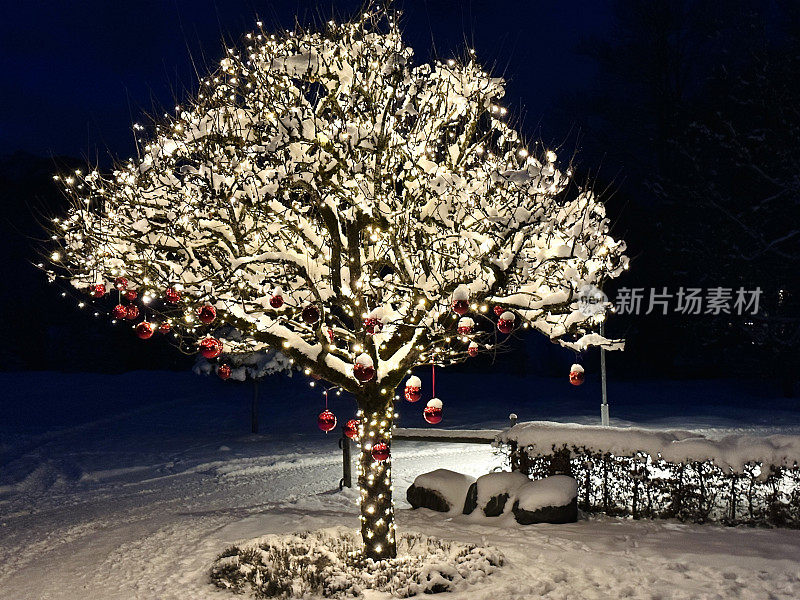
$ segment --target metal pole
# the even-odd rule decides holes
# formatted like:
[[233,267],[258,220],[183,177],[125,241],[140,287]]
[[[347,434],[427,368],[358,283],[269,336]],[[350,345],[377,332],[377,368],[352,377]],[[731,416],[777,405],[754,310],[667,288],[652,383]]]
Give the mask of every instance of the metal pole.
[[[609,409],[607,400],[606,371],[606,350],[601,346],[601,389],[602,393],[601,414],[601,424],[604,426],[609,426]],[[600,326],[600,332],[603,337],[605,336],[605,320],[602,320]]]
[[344,434],[344,428],[342,428],[343,433],[339,441],[339,445],[342,450],[343,462],[343,476],[340,482],[340,490],[344,487],[352,488],[352,474],[351,451],[350,438]]
[[253,391],[251,406],[251,432],[254,434],[258,433],[259,426],[258,423],[258,380],[254,380]]

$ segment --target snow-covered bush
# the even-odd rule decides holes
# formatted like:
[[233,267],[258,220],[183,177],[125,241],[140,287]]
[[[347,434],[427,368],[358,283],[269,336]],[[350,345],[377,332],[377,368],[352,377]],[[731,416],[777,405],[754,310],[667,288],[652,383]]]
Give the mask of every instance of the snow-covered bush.
[[476,508],[480,508],[486,517],[493,517],[502,515],[506,509],[507,501],[511,499],[510,507],[516,499],[516,491],[529,482],[528,477],[519,472],[494,472],[479,477],[469,490],[464,510],[465,514],[470,514]]
[[215,562],[211,570],[211,580],[217,586],[240,594],[250,589],[257,598],[280,597],[304,597],[310,595],[338,598],[361,598],[366,590],[383,591],[401,597],[461,590],[484,579],[503,565],[504,556],[496,549],[452,542],[417,534],[405,534],[398,537],[398,557],[377,562],[360,556],[360,538],[356,531],[341,526],[318,531],[279,536],[271,535],[226,549]]
[[438,469],[432,472],[424,473],[416,477],[412,485],[407,489],[407,499],[413,508],[423,507],[442,512],[462,512],[469,489],[475,481],[473,477],[445,469]]
[[571,474],[578,482],[578,505],[584,511],[647,518],[672,518],[692,522],[716,522],[729,525],[743,524],[791,527],[800,527],[800,471],[798,457],[800,450],[800,436],[779,435],[764,437],[733,435],[717,440],[705,437],[696,432],[652,430],[633,428],[610,428],[536,422],[519,424],[501,435],[499,441],[503,443],[513,469],[536,480],[557,473]]
[[577,521],[577,496],[578,488],[576,480],[572,477],[564,475],[555,475],[534,481],[529,481],[518,489],[512,509],[517,522],[524,525],[536,523],[565,523]]

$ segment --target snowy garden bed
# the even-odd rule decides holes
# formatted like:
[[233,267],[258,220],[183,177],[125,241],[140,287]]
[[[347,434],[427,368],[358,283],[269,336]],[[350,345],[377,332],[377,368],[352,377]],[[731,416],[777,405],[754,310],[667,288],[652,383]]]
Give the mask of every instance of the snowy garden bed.
[[361,558],[361,537],[356,531],[343,527],[335,527],[314,532],[286,535],[270,535],[226,549],[211,568],[211,580],[216,586],[238,593],[251,592],[256,598],[319,596],[337,598],[361,598],[366,590],[376,590],[402,597],[462,590],[483,580],[503,565],[504,557],[497,549],[442,540],[418,534],[403,534],[398,539],[398,556],[394,559],[376,562]]
[[800,527],[800,436],[776,435],[762,437],[732,434],[716,439],[691,431],[632,428],[616,428],[544,422],[530,422],[516,425],[498,436],[498,441],[504,445],[513,469],[536,479],[560,473],[573,475],[579,483],[578,502],[581,510],[642,518],[676,518],[684,521],[795,527]]

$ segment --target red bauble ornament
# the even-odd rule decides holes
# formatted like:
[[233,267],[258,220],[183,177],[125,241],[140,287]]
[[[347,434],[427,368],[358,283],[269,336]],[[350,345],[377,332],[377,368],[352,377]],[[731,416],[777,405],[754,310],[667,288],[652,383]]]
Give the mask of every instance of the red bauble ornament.
[[326,433],[334,429],[337,423],[337,420],[334,414],[330,411],[326,409],[318,415],[318,427]]
[[454,300],[452,303],[452,308],[454,312],[461,316],[465,315],[469,310],[469,302],[466,300]]
[[372,317],[368,317],[364,319],[364,328],[367,334],[372,335],[376,333],[380,333],[382,327],[379,319]]
[[216,316],[216,310],[214,306],[210,305],[205,305],[197,309],[198,318],[202,324],[210,324],[215,320]]
[[130,301],[132,301],[136,299],[138,294],[135,290],[126,290],[124,294],[123,293],[124,298]]
[[388,459],[390,455],[389,445],[384,440],[379,440],[372,446],[371,453],[373,459],[378,462],[382,462]]
[[269,301],[271,307],[275,309],[279,309],[283,306],[284,302],[282,295],[276,294],[271,297]]
[[421,380],[416,376],[411,376],[406,381],[404,392],[404,396],[406,400],[413,403],[419,401],[421,398]]
[[514,314],[508,311],[504,311],[506,312],[502,313],[497,323],[497,327],[500,332],[505,334],[512,333],[514,326],[515,318]]
[[469,298],[470,296],[469,289],[466,285],[462,284],[454,290],[452,297],[452,310],[461,316],[465,315],[469,310]]
[[104,296],[106,292],[106,288],[105,284],[96,284],[91,286],[90,287],[90,292],[94,298],[99,298]]
[[356,379],[363,383],[369,381],[374,377],[375,373],[374,365],[371,358],[366,354],[360,354],[357,358],[353,368],[354,375]]
[[220,340],[213,337],[208,337],[203,339],[199,343],[199,351],[205,358],[210,359],[218,357],[222,352],[223,348],[223,344]]
[[171,327],[170,323],[166,322],[163,322],[159,327],[159,332],[163,334],[167,334],[171,331]]
[[124,291],[127,289],[129,282],[125,277],[117,277],[114,282],[115,288],[120,291]]
[[459,335],[468,335],[471,333],[474,326],[474,322],[472,318],[468,317],[463,317],[459,319],[457,326],[457,331]]
[[181,294],[177,290],[172,287],[170,287],[165,290],[164,295],[166,301],[172,304],[178,303],[181,299]]
[[333,344],[335,339],[335,337],[334,332],[332,328],[327,328],[327,334],[331,344]]
[[230,379],[232,368],[227,364],[221,364],[217,369],[217,374],[220,379],[225,380]]
[[493,309],[494,312],[497,317],[498,315],[498,317],[504,313],[506,309],[502,306],[498,305],[495,305]]
[[344,433],[348,438],[352,439],[356,439],[358,436],[360,421],[356,419],[351,419],[345,424],[344,429]]
[[468,347],[468,355],[471,357],[475,357],[477,356],[479,352],[479,348],[477,344],[478,343],[473,342],[472,341]]
[[135,332],[137,336],[141,339],[145,340],[150,338],[153,336],[155,329],[152,323],[145,321],[141,321],[135,328]]
[[573,364],[570,371],[569,376],[569,380],[572,385],[577,386],[581,385],[585,379],[585,375],[584,368],[579,364]]
[[320,313],[319,308],[315,305],[311,304],[302,309],[302,318],[305,323],[311,325],[319,321],[320,317]]
[[118,304],[113,308],[112,312],[113,316],[117,319],[125,319],[127,316],[127,309],[123,304]]
[[423,416],[426,422],[430,424],[439,424],[442,420],[442,403],[438,398],[433,398],[428,402],[426,407],[423,412]]
[[125,318],[129,320],[135,320],[139,315],[139,308],[135,305],[128,305],[126,308],[126,314]]

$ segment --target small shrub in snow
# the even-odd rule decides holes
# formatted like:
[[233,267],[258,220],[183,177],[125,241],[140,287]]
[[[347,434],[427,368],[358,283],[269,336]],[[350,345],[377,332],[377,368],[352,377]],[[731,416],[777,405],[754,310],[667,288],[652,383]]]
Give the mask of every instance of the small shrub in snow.
[[508,500],[512,499],[511,505],[516,498],[516,491],[530,481],[528,477],[519,472],[496,472],[481,476],[470,486],[465,504],[464,513],[471,514],[475,508],[481,508],[486,517],[495,517],[503,514]]
[[471,544],[462,544],[417,534],[406,534],[398,538],[398,556],[394,559],[376,562],[362,557],[360,536],[353,529],[339,528],[282,536],[272,535],[226,549],[215,562],[211,570],[211,580],[216,586],[238,593],[250,592],[256,598],[320,596],[334,598],[361,598],[365,590],[383,591],[401,597],[460,590],[485,578],[496,571],[504,562],[502,554],[493,548],[481,548]]
[[577,496],[578,486],[574,478],[563,475],[556,475],[542,479],[528,482],[517,490],[517,499],[512,508],[516,521],[524,525],[538,523],[568,523],[577,521]]
[[462,512],[470,486],[475,482],[475,478],[459,473],[445,469],[437,469],[437,470],[422,474],[416,477],[412,485],[408,488],[406,498],[413,508],[426,508],[441,512],[457,511]]

